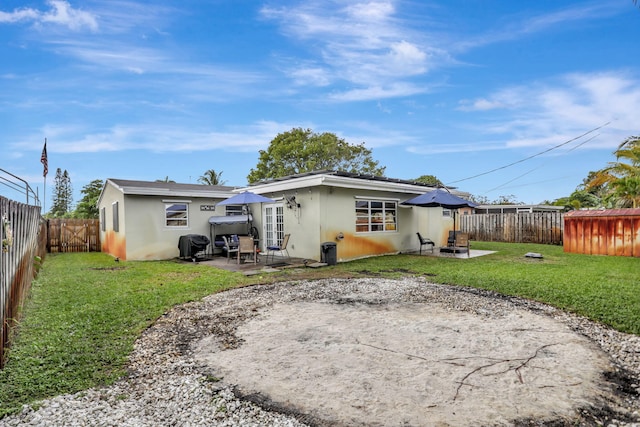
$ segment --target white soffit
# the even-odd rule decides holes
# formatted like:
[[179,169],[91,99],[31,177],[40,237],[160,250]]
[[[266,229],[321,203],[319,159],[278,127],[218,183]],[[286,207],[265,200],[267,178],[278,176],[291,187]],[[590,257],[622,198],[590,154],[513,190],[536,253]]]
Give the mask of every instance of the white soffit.
[[280,192],[309,187],[324,186],[328,186],[361,190],[366,190],[381,191],[412,194],[421,194],[434,189],[434,188],[416,185],[393,182],[370,180],[365,179],[330,175],[312,175],[288,180],[278,181],[262,184],[245,188],[255,193],[261,193]]

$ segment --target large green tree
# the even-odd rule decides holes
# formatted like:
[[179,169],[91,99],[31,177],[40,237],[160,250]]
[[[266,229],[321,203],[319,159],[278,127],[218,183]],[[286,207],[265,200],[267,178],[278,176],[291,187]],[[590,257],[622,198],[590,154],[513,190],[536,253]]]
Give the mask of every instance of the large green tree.
[[334,170],[346,172],[383,176],[385,168],[380,166],[372,157],[371,150],[367,149],[363,143],[353,145],[331,133],[315,133],[310,129],[295,128],[289,131],[279,134],[271,141],[267,150],[260,150],[259,162],[250,172],[247,178],[249,183],[301,173],[320,170]]
[[210,170],[205,171],[203,175],[198,178],[198,182],[205,185],[223,185],[227,182],[221,178],[223,171],[217,172],[213,169],[208,169]]
[[413,180],[417,182],[418,182],[435,187],[444,187],[444,185],[436,176],[432,175],[423,175]]
[[53,203],[49,214],[53,217],[64,217],[70,215],[73,198],[73,192],[70,177],[66,169],[63,171],[57,167],[55,179],[55,185],[53,197]]
[[96,179],[83,187],[81,192],[84,196],[77,204],[74,216],[78,218],[99,218],[99,211],[97,206],[97,202],[102,190],[104,183],[101,179]]
[[594,173],[586,184],[586,190],[597,188],[603,193],[603,202],[610,207],[616,207],[620,208],[629,207],[640,208],[640,136],[632,136],[623,141],[614,152],[616,158],[616,162],[609,162],[607,167]]

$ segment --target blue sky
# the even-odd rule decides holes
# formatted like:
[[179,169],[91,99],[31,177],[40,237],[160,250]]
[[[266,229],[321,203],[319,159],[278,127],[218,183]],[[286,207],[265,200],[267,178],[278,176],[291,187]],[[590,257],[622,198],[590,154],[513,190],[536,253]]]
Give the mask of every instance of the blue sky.
[[428,0],[388,1],[297,0],[261,1],[242,0],[180,1],[24,1],[0,1],[0,116],[1,168],[27,180],[43,197],[41,150],[46,137],[49,161],[45,207],[49,209],[56,167],[69,172],[77,203],[80,189],[92,180],[112,178],[150,180],[169,178],[177,182],[192,183],[209,168],[221,172],[228,185],[245,185],[248,173],[258,160],[258,153],[279,133],[298,127],[334,133],[353,144],[364,142],[391,178],[411,179],[428,173],[467,192],[493,200],[502,195],[514,195],[519,202],[536,203],[569,195],[592,170],[600,169],[613,160],[612,151],[627,137],[640,134],[640,8],[630,0],[580,1]]

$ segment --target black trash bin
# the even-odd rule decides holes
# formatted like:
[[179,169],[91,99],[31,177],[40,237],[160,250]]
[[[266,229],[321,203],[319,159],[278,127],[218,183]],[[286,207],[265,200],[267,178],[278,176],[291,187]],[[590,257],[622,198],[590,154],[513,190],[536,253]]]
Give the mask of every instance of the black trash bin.
[[329,265],[337,265],[337,246],[335,242],[325,242],[321,244],[321,261]]

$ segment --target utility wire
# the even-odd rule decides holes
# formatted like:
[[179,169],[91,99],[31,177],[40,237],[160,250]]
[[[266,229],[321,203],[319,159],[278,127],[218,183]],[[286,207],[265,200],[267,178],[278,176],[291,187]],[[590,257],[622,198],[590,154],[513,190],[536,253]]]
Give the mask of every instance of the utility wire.
[[504,183],[485,191],[484,194],[486,194],[499,189],[523,177],[541,168],[543,166],[539,166],[539,167],[534,168],[516,177]]
[[[501,188],[519,179],[528,174],[544,167],[546,165],[543,164],[524,173],[498,186],[485,191],[483,194],[486,194]],[[589,142],[599,136],[599,134],[593,136],[571,148],[567,150],[565,154],[575,150],[585,144]]]
[[607,122],[607,123],[592,129],[576,137],[543,151],[533,155],[525,158],[497,168],[484,172],[473,176],[447,183],[447,185],[455,184],[461,182],[476,178],[482,176],[501,170],[534,158],[568,144],[575,141],[604,127],[610,124],[612,122]]

